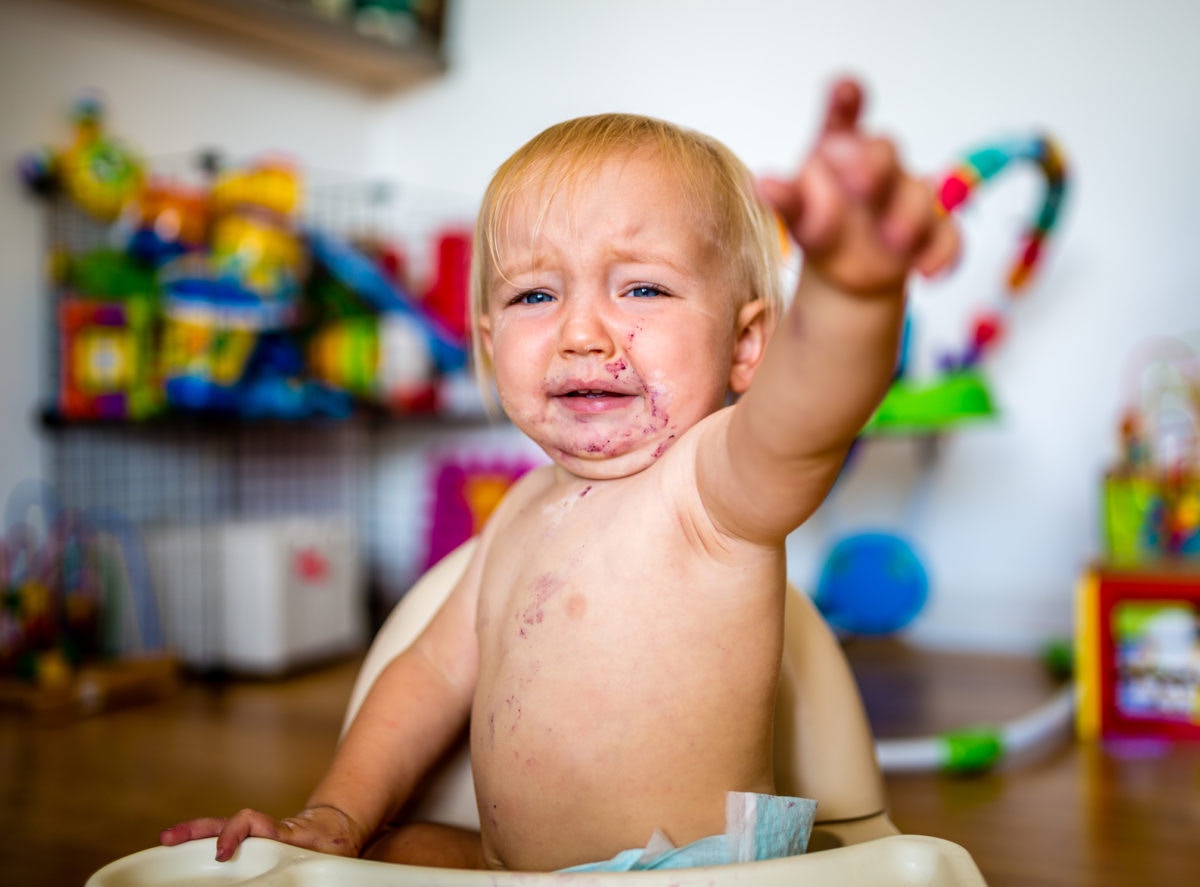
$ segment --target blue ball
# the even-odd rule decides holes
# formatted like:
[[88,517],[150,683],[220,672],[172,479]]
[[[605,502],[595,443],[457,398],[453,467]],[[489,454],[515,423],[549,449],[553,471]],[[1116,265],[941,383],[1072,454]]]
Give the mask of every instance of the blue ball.
[[924,566],[908,543],[893,534],[873,532],[849,536],[836,543],[825,561],[817,584],[815,603],[828,622],[836,628],[855,634],[882,635],[893,633],[907,626],[922,610],[928,598],[929,582]]

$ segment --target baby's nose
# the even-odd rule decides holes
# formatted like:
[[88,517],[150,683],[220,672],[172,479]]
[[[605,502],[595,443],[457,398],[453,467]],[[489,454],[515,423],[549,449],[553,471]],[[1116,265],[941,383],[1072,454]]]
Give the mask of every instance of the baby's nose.
[[599,311],[589,305],[578,303],[569,307],[564,316],[560,339],[562,353],[577,354],[611,354],[614,347],[614,341],[607,324]]

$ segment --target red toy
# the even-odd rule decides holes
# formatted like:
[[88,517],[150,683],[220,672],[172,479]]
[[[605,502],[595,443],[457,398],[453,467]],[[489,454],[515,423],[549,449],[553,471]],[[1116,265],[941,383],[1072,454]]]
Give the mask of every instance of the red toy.
[[1081,738],[1200,740],[1200,570],[1166,566],[1154,569],[1134,570],[1096,569],[1088,574],[1079,588],[1077,602],[1076,674],[1079,691],[1077,725]]

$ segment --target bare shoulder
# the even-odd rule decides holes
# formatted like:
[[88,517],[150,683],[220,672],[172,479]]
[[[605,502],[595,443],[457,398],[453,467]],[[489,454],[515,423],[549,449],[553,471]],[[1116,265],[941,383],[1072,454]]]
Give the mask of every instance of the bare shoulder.
[[721,501],[713,494],[716,489],[725,499],[732,496],[729,490],[737,488],[737,467],[731,463],[726,445],[727,432],[734,408],[728,407],[708,416],[689,429],[660,460],[652,477],[651,492],[669,506],[691,545],[709,553],[717,552],[727,555],[746,546],[759,551],[763,547],[730,530],[713,503]]

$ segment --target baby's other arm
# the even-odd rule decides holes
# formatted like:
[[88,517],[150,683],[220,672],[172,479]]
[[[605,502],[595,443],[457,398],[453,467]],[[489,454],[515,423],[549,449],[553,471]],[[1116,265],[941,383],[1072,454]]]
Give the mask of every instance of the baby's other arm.
[[216,835],[218,860],[228,860],[245,837],[264,837],[323,852],[358,857],[380,827],[384,826],[411,794],[420,779],[463,730],[467,722],[478,671],[478,649],[474,624],[481,561],[478,550],[462,579],[424,631],[380,672],[305,809],[295,816],[280,821],[256,810],[243,810],[228,819],[209,817],[182,823],[164,831],[160,840],[168,845]]
[[849,447],[883,395],[894,373],[903,321],[906,278],[912,270],[931,276],[950,266],[958,254],[957,229],[937,209],[931,187],[904,171],[891,140],[865,132],[860,124],[863,91],[855,81],[842,80],[831,89],[824,123],[812,152],[793,178],[761,180],[760,195],[779,212],[804,254],[804,265],[794,302],[773,337],[751,385],[726,423],[713,423],[714,439],[701,449],[698,479],[710,513],[726,530],[751,540],[774,544],[815,511],[835,479]]

